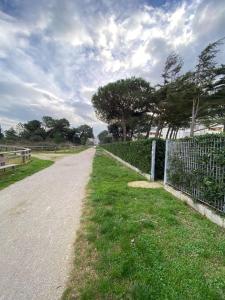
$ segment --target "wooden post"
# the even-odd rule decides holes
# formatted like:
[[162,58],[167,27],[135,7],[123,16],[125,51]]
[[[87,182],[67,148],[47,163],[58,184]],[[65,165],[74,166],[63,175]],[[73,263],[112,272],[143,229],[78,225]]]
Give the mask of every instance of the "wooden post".
[[26,160],[25,155],[25,151],[23,150],[22,152],[21,150],[22,160],[23,165],[25,162],[25,158]]

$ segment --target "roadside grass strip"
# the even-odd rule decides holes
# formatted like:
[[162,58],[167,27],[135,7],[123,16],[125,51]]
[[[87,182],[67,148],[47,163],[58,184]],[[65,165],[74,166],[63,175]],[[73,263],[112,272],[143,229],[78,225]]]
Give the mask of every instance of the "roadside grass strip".
[[14,170],[8,168],[5,172],[1,171],[0,172],[0,190],[1,190],[14,183],[25,178],[26,177],[31,175],[53,164],[54,162],[50,160],[44,160],[32,157],[30,162],[26,164],[22,165],[18,165]]
[[93,171],[88,190],[88,196],[84,206],[81,226],[75,246],[75,253],[74,268],[68,288],[63,295],[63,299],[179,299],[225,299],[225,234],[224,230],[203,217],[171,195],[162,188],[152,189],[132,188],[128,187],[128,182],[142,180],[142,177],[101,152],[97,151],[93,167]]

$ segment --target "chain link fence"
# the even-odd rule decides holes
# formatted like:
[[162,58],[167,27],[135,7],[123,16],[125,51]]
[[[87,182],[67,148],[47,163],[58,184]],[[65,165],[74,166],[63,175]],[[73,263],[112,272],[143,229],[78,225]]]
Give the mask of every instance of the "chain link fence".
[[164,183],[169,185],[191,196],[195,200],[202,202],[221,212],[225,213],[225,136],[210,136],[206,137],[200,137],[192,139],[172,141],[167,141],[166,148],[165,171]]

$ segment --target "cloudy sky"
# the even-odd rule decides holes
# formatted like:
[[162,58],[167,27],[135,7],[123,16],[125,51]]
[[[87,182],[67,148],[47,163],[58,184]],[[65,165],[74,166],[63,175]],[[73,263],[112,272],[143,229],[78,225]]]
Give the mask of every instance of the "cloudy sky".
[[[172,51],[180,53],[184,59],[184,70],[190,70],[194,65],[198,54],[208,43],[217,40],[225,35],[225,0],[190,0],[184,1],[160,0],[25,0],[0,0],[0,123],[4,129],[19,122],[24,122],[31,119],[40,119],[44,114],[57,118],[67,117],[73,127],[85,123],[94,127],[95,134],[104,128],[104,124],[96,119],[91,103],[91,97],[98,87],[114,80],[131,76],[141,76],[155,84],[161,80],[160,76],[166,56]],[[225,64],[225,47],[223,45],[219,60]]]

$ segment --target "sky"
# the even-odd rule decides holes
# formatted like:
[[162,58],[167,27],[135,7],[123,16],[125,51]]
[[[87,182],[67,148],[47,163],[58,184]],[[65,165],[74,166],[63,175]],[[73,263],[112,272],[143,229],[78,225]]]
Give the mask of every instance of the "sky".
[[[107,126],[96,118],[91,102],[92,95],[97,91],[98,87],[119,79],[133,76],[142,77],[154,85],[160,82],[163,66],[167,56],[173,51],[178,53],[184,58],[184,66],[183,71],[191,70],[196,63],[198,55],[207,44],[225,36],[225,0],[189,0],[185,1],[147,0],[37,0],[0,0],[0,124],[4,130],[21,122],[25,122],[32,119],[41,119],[45,114],[56,118],[67,118],[72,126],[77,126],[85,123],[93,127],[96,135]],[[222,46],[218,59],[220,63],[225,63],[225,46]]]

